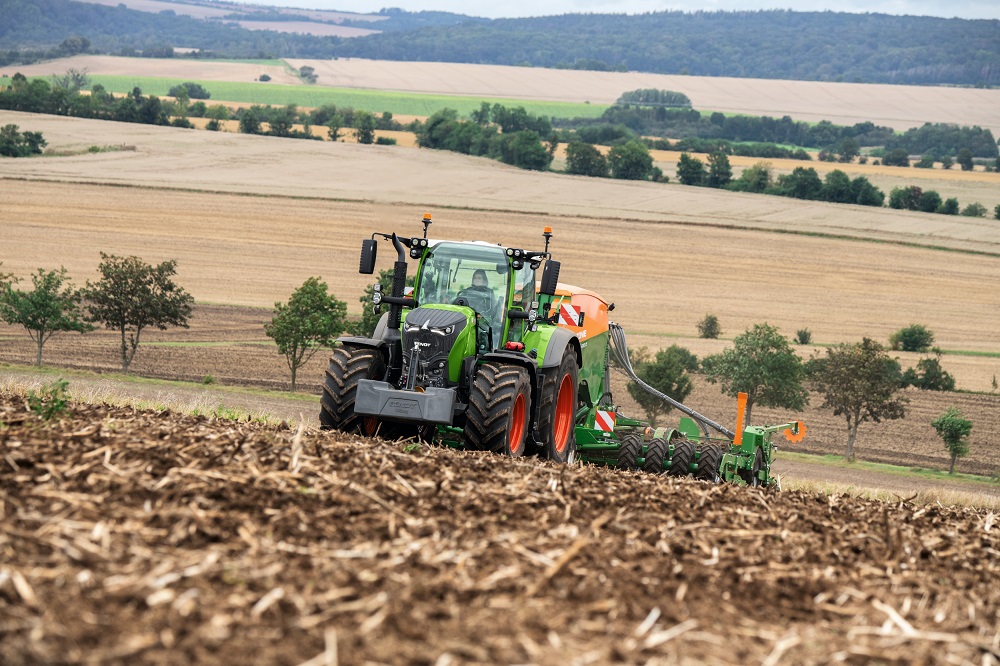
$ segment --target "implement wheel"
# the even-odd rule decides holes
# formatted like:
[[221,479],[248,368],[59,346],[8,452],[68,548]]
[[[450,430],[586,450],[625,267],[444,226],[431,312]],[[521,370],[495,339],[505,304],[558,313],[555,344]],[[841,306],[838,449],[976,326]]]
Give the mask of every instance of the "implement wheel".
[[[383,380],[386,372],[384,361],[379,351],[369,348],[342,346],[334,348],[326,374],[321,398],[320,427],[325,431],[334,429],[349,433],[357,433],[367,436],[373,436],[379,431],[380,421],[377,417],[356,414],[354,410],[359,379]],[[382,432],[383,437],[387,437],[388,433]]]
[[668,442],[661,438],[654,438],[648,445],[643,468],[645,472],[656,474],[660,474],[664,473],[664,462],[668,454],[669,447]]
[[527,371],[519,366],[488,362],[481,365],[472,385],[464,435],[470,448],[489,451],[513,457],[521,457],[525,451],[530,410],[530,381]]
[[642,449],[642,435],[633,432],[628,434],[623,437],[618,451],[617,464],[617,468],[633,471],[638,469],[637,461]]
[[722,448],[714,444],[705,444],[700,451],[700,456],[698,460],[698,467],[695,473],[695,478],[716,483],[720,482],[720,475],[719,470],[723,456],[723,452]]
[[690,466],[694,459],[696,447],[694,442],[686,439],[682,439],[675,442],[673,456],[670,463],[669,473],[674,476],[688,476],[690,473]]
[[577,401],[578,381],[578,369],[574,352],[567,347],[558,368],[552,374],[547,373],[542,383],[540,394],[540,406],[538,428],[544,449],[544,455],[554,461],[563,463],[572,462],[575,457],[576,446],[575,437],[575,413]]

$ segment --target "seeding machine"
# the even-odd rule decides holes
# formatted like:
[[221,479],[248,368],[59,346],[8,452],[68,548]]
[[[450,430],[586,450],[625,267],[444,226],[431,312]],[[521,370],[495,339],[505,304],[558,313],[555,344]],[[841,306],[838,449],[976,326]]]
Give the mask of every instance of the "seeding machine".
[[[379,239],[391,242],[396,255],[389,294],[376,283],[372,302],[376,312],[387,306],[371,338],[340,337],[326,373],[319,417],[323,428],[391,438],[414,437],[513,456],[535,453],[559,462],[583,461],[629,469],[756,486],[777,485],[770,471],[776,447],[771,438],[780,432],[793,443],[806,435],[800,421],[761,427],[743,423],[746,394],[739,396],[735,431],[724,427],[644,383],[633,371],[623,329],[608,318],[614,307],[594,292],[558,282],[560,265],[550,254],[551,228],[544,228],[544,250],[533,250],[476,242],[439,241],[426,238],[432,216],[424,215],[422,238],[376,233],[362,243],[360,273],[374,274]],[[665,400],[684,414],[675,428],[653,428],[645,421],[626,417],[613,402],[609,374],[612,361],[642,388]],[[406,287],[407,257],[417,262],[412,292]]]

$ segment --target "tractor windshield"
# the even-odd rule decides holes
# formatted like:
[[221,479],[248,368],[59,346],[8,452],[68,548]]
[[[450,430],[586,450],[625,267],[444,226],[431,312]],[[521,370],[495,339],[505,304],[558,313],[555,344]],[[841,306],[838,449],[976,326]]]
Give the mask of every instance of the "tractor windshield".
[[493,331],[494,341],[498,341],[501,334],[506,303],[509,274],[507,259],[503,249],[498,246],[442,242],[437,245],[425,256],[416,295],[417,304],[458,304],[470,307],[487,320]]

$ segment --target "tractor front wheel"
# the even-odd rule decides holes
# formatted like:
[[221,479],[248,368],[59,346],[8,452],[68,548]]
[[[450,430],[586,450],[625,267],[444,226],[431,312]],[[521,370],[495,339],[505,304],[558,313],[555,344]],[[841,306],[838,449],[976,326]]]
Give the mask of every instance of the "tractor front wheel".
[[540,394],[540,404],[538,428],[546,457],[557,462],[566,463],[573,461],[576,449],[575,432],[575,415],[578,385],[578,372],[575,353],[568,347],[564,353],[559,367],[551,374],[547,374],[542,383]]
[[386,372],[384,360],[380,352],[375,349],[359,347],[341,346],[334,349],[326,374],[321,398],[320,427],[325,430],[336,429],[345,432],[373,436],[379,431],[380,422],[377,417],[356,414],[354,410],[359,379],[383,380]]
[[518,458],[524,454],[527,436],[530,410],[530,380],[526,370],[519,366],[487,362],[480,367],[471,388],[464,435],[470,448],[489,451]]

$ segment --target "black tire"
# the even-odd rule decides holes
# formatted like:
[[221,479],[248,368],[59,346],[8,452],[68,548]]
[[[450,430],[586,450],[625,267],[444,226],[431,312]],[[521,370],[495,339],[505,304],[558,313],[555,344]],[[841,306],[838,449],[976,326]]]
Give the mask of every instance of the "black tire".
[[546,374],[541,385],[538,430],[540,434],[543,454],[551,460],[562,463],[572,462],[575,458],[576,447],[575,434],[575,415],[577,403],[578,381],[578,372],[575,353],[568,347],[564,352],[559,368]]
[[627,434],[622,438],[617,457],[617,468],[633,471],[638,469],[637,461],[642,449],[642,435],[633,432]]
[[694,442],[686,439],[681,439],[674,442],[674,451],[670,462],[669,473],[674,476],[684,477],[690,475],[690,466],[694,459],[696,447]]
[[380,420],[375,417],[356,414],[354,410],[359,379],[383,380],[386,374],[384,359],[377,349],[343,346],[334,348],[326,374],[321,398],[320,427],[324,430],[334,429],[349,433],[357,433],[366,436],[373,436],[378,433],[387,438],[391,436],[384,427],[380,432]]
[[719,471],[723,455],[723,449],[715,444],[706,443],[701,449],[697,469],[695,473],[695,478],[716,483],[720,482],[720,475]]
[[649,442],[647,449],[643,466],[643,471],[655,474],[664,474],[664,463],[669,451],[669,445],[663,438],[655,438]]
[[468,446],[473,449],[486,450],[513,457],[523,456],[526,447],[530,410],[530,381],[527,370],[519,366],[487,362],[480,366],[472,385],[464,435]]

